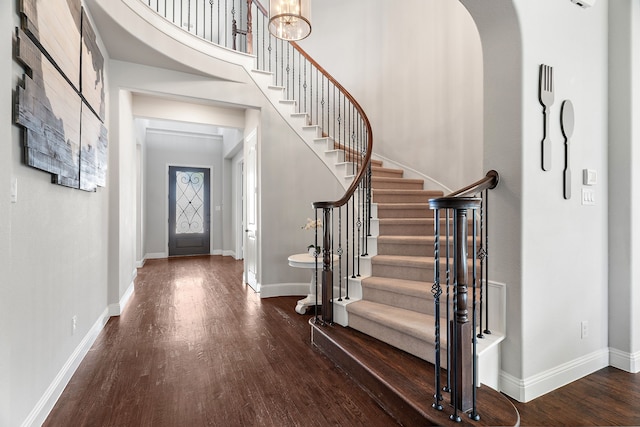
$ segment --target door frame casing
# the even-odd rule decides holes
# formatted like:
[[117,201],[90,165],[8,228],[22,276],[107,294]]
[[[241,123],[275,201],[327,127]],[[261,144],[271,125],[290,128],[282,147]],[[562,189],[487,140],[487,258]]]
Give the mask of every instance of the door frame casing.
[[[244,231],[243,236],[243,282],[247,284],[256,292],[260,292],[261,284],[261,195],[260,168],[260,136],[259,127],[258,125],[245,135],[245,140],[243,150],[243,183],[244,193],[243,216]],[[255,277],[251,278],[248,272],[248,265],[251,261],[247,241],[247,230],[249,226],[247,217],[248,213],[248,202],[249,194],[247,172],[250,166],[248,165],[250,158],[248,154],[250,149],[249,141],[253,138],[255,139],[255,178],[255,220],[256,224],[255,237],[255,259],[253,260],[255,264]]]
[[169,255],[169,186],[170,178],[169,173],[170,167],[177,167],[209,169],[210,182],[209,189],[209,226],[210,230],[209,243],[209,253],[210,255],[214,253],[213,240],[213,199],[213,191],[214,187],[213,182],[213,176],[214,168],[212,165],[192,164],[186,164],[166,163],[165,169],[164,198],[164,216],[165,214],[164,240],[165,254],[168,259]]

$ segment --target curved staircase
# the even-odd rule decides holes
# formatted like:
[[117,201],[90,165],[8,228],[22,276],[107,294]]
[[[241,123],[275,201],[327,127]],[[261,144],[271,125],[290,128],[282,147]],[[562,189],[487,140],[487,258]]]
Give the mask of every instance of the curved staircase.
[[424,180],[403,178],[403,170],[378,167],[372,167],[372,187],[373,201],[377,206],[378,231],[376,253],[371,259],[371,276],[361,279],[362,299],[347,305],[348,326],[431,362],[434,358],[434,305],[431,290],[434,275],[433,266],[433,211],[429,209],[428,199],[444,196],[442,191],[423,190]]

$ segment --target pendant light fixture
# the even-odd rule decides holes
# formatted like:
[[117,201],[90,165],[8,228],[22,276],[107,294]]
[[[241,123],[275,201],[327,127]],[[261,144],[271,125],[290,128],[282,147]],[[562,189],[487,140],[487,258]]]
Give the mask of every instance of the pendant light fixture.
[[270,0],[270,8],[269,31],[272,35],[283,40],[294,41],[301,40],[309,36],[311,32],[310,9],[310,4],[311,0]]

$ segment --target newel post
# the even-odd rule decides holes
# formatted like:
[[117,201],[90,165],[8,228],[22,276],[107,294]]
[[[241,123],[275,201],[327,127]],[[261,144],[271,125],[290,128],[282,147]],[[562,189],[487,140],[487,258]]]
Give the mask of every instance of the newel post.
[[454,254],[455,277],[454,302],[454,315],[450,329],[452,336],[449,342],[454,343],[453,353],[454,371],[454,392],[451,397],[453,406],[464,412],[470,409],[473,405],[473,372],[472,368],[473,358],[472,346],[473,334],[472,325],[469,321],[468,298],[468,276],[467,253],[468,223],[468,211],[466,207],[455,209],[455,222],[454,229],[455,233]]
[[332,323],[333,321],[332,297],[333,285],[333,266],[331,248],[331,208],[325,207],[323,210],[323,232],[322,255],[322,318],[323,322]]
[[[475,285],[469,282],[468,253],[467,249],[469,232],[468,227],[469,218],[473,218],[476,210],[481,206],[481,199],[473,197],[455,197],[450,196],[429,200],[430,208],[448,210],[452,212],[453,228],[453,252],[451,256],[453,264],[453,316],[448,323],[448,348],[450,357],[449,364],[447,368],[448,380],[451,385],[451,403],[454,408],[454,414],[450,417],[456,421],[460,420],[458,411],[466,412],[474,407],[474,367],[473,362],[474,356],[473,341],[475,337],[469,314],[469,296],[468,287]],[[436,268],[434,283],[440,284],[440,268]],[[440,290],[438,285],[435,290],[438,295]],[[436,399],[435,406],[440,407],[439,403]],[[435,214],[435,218],[439,219],[439,215]],[[439,342],[435,345],[439,350]]]

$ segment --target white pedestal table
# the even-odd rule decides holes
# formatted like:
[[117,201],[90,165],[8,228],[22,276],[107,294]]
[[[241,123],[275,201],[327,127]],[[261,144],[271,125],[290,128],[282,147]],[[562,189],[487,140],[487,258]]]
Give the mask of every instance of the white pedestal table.
[[[311,278],[309,290],[309,294],[304,298],[298,301],[295,310],[298,314],[305,314],[308,307],[322,304],[322,284],[319,282],[317,292],[318,298],[316,301],[316,274],[315,270],[316,264],[316,258],[308,253],[301,253],[289,256],[288,261],[289,265],[296,268],[311,269]],[[318,256],[318,275],[322,275],[322,256]],[[338,256],[333,254],[333,265],[338,261]]]

